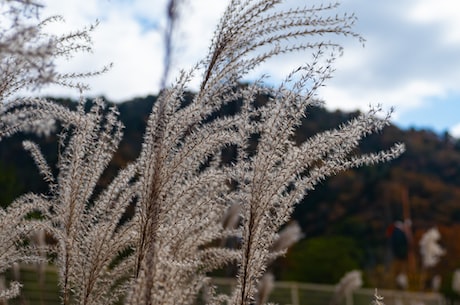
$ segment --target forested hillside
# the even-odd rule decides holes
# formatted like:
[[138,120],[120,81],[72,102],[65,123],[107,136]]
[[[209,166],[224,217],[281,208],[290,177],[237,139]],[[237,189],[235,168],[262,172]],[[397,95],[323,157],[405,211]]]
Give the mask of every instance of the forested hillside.
[[[452,138],[447,134],[439,135],[427,130],[402,130],[394,126],[389,126],[380,134],[371,136],[361,144],[361,151],[375,151],[387,148],[396,142],[405,142],[408,151],[398,159],[384,164],[348,171],[329,179],[308,195],[295,211],[293,218],[300,223],[306,238],[293,248],[289,255],[274,266],[278,278],[320,282],[335,282],[347,269],[360,268],[373,272],[393,266],[396,259],[387,231],[388,226],[404,218],[403,206],[406,206],[406,216],[410,216],[415,239],[412,251],[418,256],[417,238],[426,230],[434,226],[439,226],[442,235],[441,244],[448,250],[443,261],[431,273],[441,273],[446,277],[456,268],[460,267],[460,251],[456,237],[460,232],[460,148],[460,141]],[[19,194],[28,191],[46,191],[32,160],[21,147],[21,138],[17,136],[0,142],[0,202],[4,206]],[[125,134],[119,150],[101,184],[106,184],[116,171],[135,158],[139,152],[146,119],[156,98],[151,96],[119,104],[120,117],[125,125]],[[336,127],[358,113],[329,112],[319,108],[309,108],[307,116],[299,127],[294,140],[300,142],[319,131]],[[37,140],[52,165],[57,159],[58,144],[56,134]],[[238,102],[222,111],[227,114],[237,110]],[[225,152],[225,158],[232,158],[230,150]],[[313,264],[305,264],[305,260],[315,260]],[[56,102],[71,104],[67,99]]]

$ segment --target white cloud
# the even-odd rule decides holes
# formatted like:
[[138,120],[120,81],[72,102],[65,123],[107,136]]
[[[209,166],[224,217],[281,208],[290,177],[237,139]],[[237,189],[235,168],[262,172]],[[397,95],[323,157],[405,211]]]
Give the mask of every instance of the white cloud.
[[444,41],[449,44],[460,44],[460,11],[458,8],[458,0],[444,0],[440,1],[436,0],[418,0],[414,1],[414,5],[408,16],[410,20],[417,22],[435,25],[437,24],[442,27],[442,33]]
[[162,39],[160,34],[154,31],[144,32],[142,28],[138,23],[131,19],[123,20],[123,16],[114,11],[108,18],[100,30],[94,37],[96,43],[95,48],[99,56],[92,58],[91,62],[93,66],[97,66],[107,62],[114,62],[113,70],[105,76],[95,79],[94,85],[95,89],[100,88],[98,94],[106,93],[109,99],[119,101],[137,95],[145,95],[157,91],[162,69]]
[[[202,0],[198,1],[185,1],[182,13],[183,14],[179,21],[179,25],[176,38],[176,51],[173,58],[173,67],[170,79],[171,82],[179,71],[184,69],[188,70],[200,60],[204,59],[207,54],[215,28],[218,23],[220,17],[224,11],[228,2],[223,0],[216,1],[208,0]],[[196,75],[190,86],[194,89],[198,89],[200,76]]]
[[[369,104],[381,103],[386,107],[395,106],[395,121],[404,114],[404,118],[414,120],[403,124],[415,126],[427,126],[427,121],[415,121],[421,118],[420,114],[411,117],[410,112],[421,108],[434,109],[430,104],[439,103],[451,96],[459,95],[460,63],[460,39],[456,42],[455,33],[460,31],[460,12],[455,1],[445,1],[415,0],[402,3],[395,0],[389,0],[375,5],[363,0],[350,0],[348,9],[359,8],[359,30],[367,40],[365,49],[351,48],[346,44],[344,57],[338,61],[335,76],[325,88],[321,90],[321,94],[325,99],[329,108],[333,109],[337,108],[347,110],[366,109]],[[435,127],[438,131],[447,128],[448,123],[438,120]],[[458,106],[460,114],[460,102]]]
[[376,85],[372,87],[360,86],[356,86],[352,88],[345,88],[338,86],[334,86],[326,87],[321,90],[321,97],[326,100],[326,104],[329,109],[339,109],[351,111],[359,109],[366,109],[371,105],[379,104],[388,109],[394,107],[394,120],[403,113],[422,106],[428,97],[443,95],[443,88],[426,81],[418,80],[414,80],[407,83],[384,89]]
[[[48,0],[46,9],[42,12],[42,16],[61,15],[65,17],[67,23],[55,25],[50,31],[63,33],[80,28],[94,22],[98,19],[100,23],[93,36],[94,44],[94,53],[79,55],[69,61],[57,61],[62,71],[70,72],[94,71],[109,63],[114,62],[114,68],[105,75],[87,80],[93,90],[87,93],[89,96],[104,95],[111,101],[123,101],[138,96],[158,93],[163,67],[163,55],[164,49],[162,31],[165,25],[165,8],[166,0],[155,1],[143,0],[130,1],[116,0],[90,0],[86,1],[74,0]],[[226,6],[227,1],[198,1],[189,3],[185,0],[183,16],[180,20],[178,32],[176,51],[170,80],[174,79],[180,69],[188,69],[205,56],[216,25],[221,14]],[[42,91],[42,95],[75,96],[79,95],[75,90],[57,87],[51,87]],[[151,22],[159,27],[145,26],[144,22]],[[194,80],[195,88],[198,82]]]
[[460,139],[460,122],[450,128],[449,130],[449,134],[456,138]]
[[[99,18],[100,24],[93,34],[94,54],[80,54],[69,61],[58,61],[58,65],[63,72],[77,72],[95,71],[110,63],[114,64],[114,68],[104,75],[87,80],[93,90],[86,93],[91,96],[104,95],[111,101],[122,101],[133,97],[157,93],[162,71],[162,60],[163,44],[160,30],[151,29],[145,30],[137,18],[151,1],[135,1],[135,7],[121,1],[103,1],[91,0],[87,1],[69,0],[64,2],[59,0],[51,0],[43,14],[45,16],[57,14],[65,16],[66,24],[56,24],[51,30],[55,32],[66,32],[80,28],[94,22]],[[42,91],[43,95],[77,96],[78,92],[71,89],[51,87]],[[151,15],[155,15],[155,9]]]
[[[460,92],[458,81],[460,77],[460,11],[456,9],[456,0],[412,0],[402,3],[397,0],[371,3],[366,0],[344,0],[340,11],[356,11],[359,19],[356,30],[367,39],[366,47],[362,48],[357,40],[349,39],[341,40],[345,47],[345,55],[337,61],[334,76],[319,93],[326,101],[329,108],[338,108],[346,110],[367,109],[369,104],[381,103],[385,107],[396,106],[396,116],[427,105],[431,99],[441,100],[448,92],[454,95]],[[48,8],[44,14],[63,14],[67,21],[66,25],[59,26],[59,30],[75,29],[99,19],[101,23],[94,36],[95,53],[79,56],[62,66],[65,71],[84,71],[96,69],[110,62],[114,63],[114,69],[105,75],[89,80],[93,89],[88,95],[106,95],[110,100],[119,101],[158,92],[163,62],[163,50],[162,31],[165,25],[165,0],[65,0],[47,0]],[[188,69],[205,56],[216,25],[228,1],[201,0],[197,1],[184,1],[183,13],[176,39],[176,50],[169,82],[174,79],[179,69]],[[288,72],[310,59],[304,54],[291,54],[265,64],[247,79],[258,78],[257,74],[265,73],[271,76],[270,81],[280,82]],[[52,95],[78,95],[61,88],[53,88],[44,92]],[[200,81],[196,79],[191,83],[191,88],[197,88]]]

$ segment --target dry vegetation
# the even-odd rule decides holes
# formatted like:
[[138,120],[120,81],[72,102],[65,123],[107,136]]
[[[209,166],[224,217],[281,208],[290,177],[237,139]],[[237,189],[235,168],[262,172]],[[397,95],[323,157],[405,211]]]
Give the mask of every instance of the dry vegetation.
[[[284,251],[272,251],[280,229],[288,221],[294,206],[322,180],[343,170],[393,159],[402,152],[404,146],[397,144],[388,150],[366,155],[354,155],[355,149],[363,137],[380,130],[388,124],[388,118],[377,118],[378,109],[373,109],[337,129],[320,133],[297,146],[291,137],[309,105],[318,104],[315,93],[331,76],[334,61],[342,51],[340,46],[326,37],[347,36],[362,39],[352,30],[354,15],[336,15],[337,4],[284,10],[280,9],[281,1],[269,0],[231,1],[216,30],[207,56],[192,69],[183,71],[172,86],[164,89],[151,110],[140,157],[122,170],[104,191],[95,191],[97,183],[119,143],[123,128],[114,109],[106,110],[103,100],[95,100],[91,109],[85,110],[83,98],[75,111],[43,99],[33,98],[16,99],[14,93],[20,89],[32,89],[50,83],[74,86],[83,91],[84,86],[72,80],[91,74],[62,75],[53,64],[55,58],[91,48],[89,37],[92,27],[60,37],[45,34],[44,24],[60,21],[56,18],[41,20],[38,14],[41,4],[25,0],[1,0],[0,54],[1,78],[0,139],[20,132],[37,130],[46,121],[53,120],[61,126],[58,164],[48,164],[37,145],[30,141],[24,143],[50,187],[45,194],[26,194],[18,198],[5,210],[1,210],[0,229],[0,271],[5,271],[14,263],[39,259],[36,248],[25,242],[33,232],[42,230],[56,242],[48,247],[50,263],[58,267],[62,304],[109,304],[122,300],[127,304],[194,304],[200,292],[209,283],[208,272],[233,262],[238,264],[237,284],[230,295],[221,295],[207,287],[206,304],[252,304],[257,295],[258,283],[270,262]],[[284,82],[274,87],[263,86],[263,78],[247,87],[238,84],[246,74],[270,58],[290,52],[303,52],[310,60],[287,76]],[[193,75],[202,75],[201,88],[190,103],[185,104],[182,99]],[[224,227],[223,216],[237,204],[240,222],[236,228]],[[242,102],[236,114],[223,117],[212,116],[220,109],[235,100]],[[220,162],[221,151],[232,146],[236,152],[235,161],[227,165]],[[241,242],[238,248],[224,248],[219,241],[236,236]],[[0,297],[8,298],[18,294],[18,285],[12,284]],[[254,102],[259,94],[270,95],[269,101],[261,106]],[[249,140],[257,135],[257,149],[249,150]],[[124,219],[127,206],[134,206],[134,215]]]

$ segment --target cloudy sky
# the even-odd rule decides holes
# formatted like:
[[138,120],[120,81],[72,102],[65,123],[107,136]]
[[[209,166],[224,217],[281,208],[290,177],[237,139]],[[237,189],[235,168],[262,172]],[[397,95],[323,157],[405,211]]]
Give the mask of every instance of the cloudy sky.
[[[354,12],[359,18],[355,30],[367,40],[364,49],[358,41],[352,39],[344,40],[345,53],[337,62],[335,76],[319,93],[329,109],[341,109],[345,110],[368,109],[369,104],[382,104],[384,108],[395,107],[393,121],[401,127],[429,128],[439,132],[448,131],[452,134],[460,137],[460,11],[457,0],[390,0],[380,1],[358,0],[343,0],[338,12]],[[113,61],[114,67],[109,73],[89,81],[91,87],[90,96],[103,95],[109,100],[118,102],[158,92],[162,70],[163,43],[161,34],[165,24],[165,0],[45,0],[47,7],[42,15],[59,14],[65,17],[67,23],[59,25],[59,30],[74,29],[99,19],[100,25],[94,34],[94,54],[81,56],[63,64],[63,69],[70,71],[93,70]],[[186,0],[183,8],[175,54],[173,75],[181,68],[188,68],[205,55],[216,24],[228,1],[224,0]],[[271,81],[275,82],[283,78],[283,63],[273,61],[264,66],[260,71],[271,75]],[[76,96],[74,92],[58,88],[50,88],[42,93],[58,96]],[[301,65],[306,58],[299,54],[288,59]],[[307,5],[320,0],[308,1],[290,0],[295,5]]]

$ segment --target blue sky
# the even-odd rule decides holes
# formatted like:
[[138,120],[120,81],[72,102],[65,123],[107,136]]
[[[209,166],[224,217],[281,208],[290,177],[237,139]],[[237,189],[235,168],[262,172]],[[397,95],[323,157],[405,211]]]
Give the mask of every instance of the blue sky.
[[[367,40],[364,48],[355,40],[342,40],[346,52],[337,62],[334,78],[319,93],[329,109],[354,110],[358,109],[367,110],[369,104],[381,104],[385,108],[395,107],[393,121],[401,127],[429,128],[439,132],[447,130],[460,138],[460,11],[456,0],[390,0],[380,1],[358,0],[343,0],[338,12],[354,12],[359,18],[355,30]],[[114,68],[107,74],[89,81],[92,88],[89,95],[103,95],[114,101],[122,101],[135,97],[157,93],[161,75],[163,46],[161,32],[165,22],[164,12],[166,0],[47,0],[44,15],[61,14],[67,21],[65,25],[60,25],[59,30],[74,29],[99,19],[101,24],[94,34],[94,54],[79,56],[68,62],[62,63],[63,69],[70,71],[93,70],[109,62],[114,62]],[[186,0],[182,9],[185,17],[181,19],[172,76],[181,68],[188,68],[205,55],[215,26],[228,1],[222,0]],[[284,67],[300,65],[304,60],[301,54],[294,54],[282,59],[282,69],[279,62],[271,61],[256,72],[271,74],[271,81],[275,82],[283,78]],[[77,94],[61,88],[49,88],[42,93],[63,96]],[[286,0],[288,5],[306,5],[322,2],[318,0],[303,1]],[[197,79],[190,86],[197,86]]]

